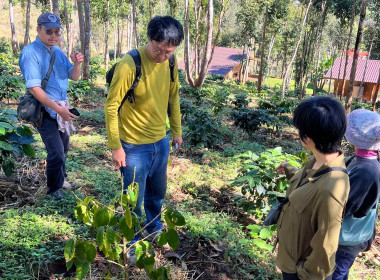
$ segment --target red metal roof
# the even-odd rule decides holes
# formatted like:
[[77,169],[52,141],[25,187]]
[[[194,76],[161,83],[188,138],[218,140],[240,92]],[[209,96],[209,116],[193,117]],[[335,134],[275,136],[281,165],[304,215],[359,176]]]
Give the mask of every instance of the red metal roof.
[[[208,70],[208,74],[223,75],[227,74],[234,66],[240,62],[243,52],[241,49],[221,47],[216,47],[210,64]],[[183,60],[178,63],[178,68],[183,70],[185,69]]]
[[[380,64],[380,60],[368,60],[367,68],[366,73],[364,78],[364,82],[376,84],[379,76]],[[331,79],[338,79],[339,69],[340,65],[340,72],[339,79],[343,78],[344,67],[345,63],[345,57],[340,57],[335,60],[333,65],[325,75],[325,78],[329,79],[332,71]],[[355,77],[355,81],[361,82],[363,77],[366,61],[366,59],[358,59],[358,62]],[[353,58],[349,58],[347,65],[346,75],[345,80],[350,80],[351,69]]]

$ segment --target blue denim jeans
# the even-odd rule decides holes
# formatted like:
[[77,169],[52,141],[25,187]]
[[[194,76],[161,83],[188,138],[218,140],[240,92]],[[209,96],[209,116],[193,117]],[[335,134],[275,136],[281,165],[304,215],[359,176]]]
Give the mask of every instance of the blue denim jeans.
[[37,129],[41,136],[43,142],[45,146],[47,153],[47,164],[46,168],[47,188],[48,188],[47,193],[51,193],[63,187],[64,178],[67,177],[65,165],[68,149],[69,151],[69,136],[66,134],[58,130],[58,125],[56,119],[51,118],[49,114],[45,110],[41,127]]
[[335,258],[336,266],[334,272],[331,277],[326,279],[339,280],[347,280],[349,275],[349,270],[353,264],[356,257],[357,257],[358,253],[350,254],[340,250],[339,251],[339,247],[336,253],[336,260]]
[[142,204],[144,201],[144,208],[146,216],[146,220],[145,224],[149,224],[146,228],[149,234],[162,228],[161,217],[160,213],[166,193],[167,183],[167,165],[169,153],[169,141],[167,136],[160,141],[150,144],[135,145],[121,141],[124,150],[126,155],[126,167],[122,167],[121,171],[124,175],[124,186],[127,187],[132,183],[134,178],[139,185],[139,191],[136,208],[135,207],[134,212],[140,220],[142,216]]
[[292,274],[286,273],[282,271],[283,279],[286,280],[299,280],[299,278],[297,274],[297,273]]

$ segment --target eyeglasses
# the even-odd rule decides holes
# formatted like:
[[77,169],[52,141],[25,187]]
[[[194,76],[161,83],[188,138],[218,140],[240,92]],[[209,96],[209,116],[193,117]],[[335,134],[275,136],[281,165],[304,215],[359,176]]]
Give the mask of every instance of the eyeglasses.
[[157,55],[161,55],[164,54],[165,56],[169,56],[169,57],[175,53],[173,52],[164,52],[160,50],[154,50],[152,47],[152,50],[153,54]]
[[50,29],[46,29],[44,28],[46,34],[50,36],[54,33],[56,36],[61,36],[63,31],[61,30],[63,29],[55,30],[55,31]]

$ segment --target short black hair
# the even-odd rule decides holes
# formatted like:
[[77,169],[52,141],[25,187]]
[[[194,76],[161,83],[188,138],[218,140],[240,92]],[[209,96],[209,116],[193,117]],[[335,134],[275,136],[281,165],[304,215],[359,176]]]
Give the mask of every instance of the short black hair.
[[298,130],[300,138],[304,141],[307,137],[313,140],[315,146],[318,151],[324,154],[330,154],[339,151],[342,139],[346,130],[347,121],[345,111],[341,103],[336,98],[325,96],[317,96],[315,97],[310,97],[299,104],[295,110],[293,116],[293,123]]
[[168,44],[175,46],[179,46],[184,38],[183,27],[179,21],[170,16],[156,16],[149,22],[147,32],[148,38],[155,41],[160,42],[168,42]]

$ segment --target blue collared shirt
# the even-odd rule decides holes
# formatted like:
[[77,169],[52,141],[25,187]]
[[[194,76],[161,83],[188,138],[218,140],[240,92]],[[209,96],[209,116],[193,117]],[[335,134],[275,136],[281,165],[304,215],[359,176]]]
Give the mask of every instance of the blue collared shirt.
[[[71,78],[71,73],[73,66],[69,61],[67,57],[58,47],[54,46],[50,49],[37,37],[35,41],[23,48],[23,49],[20,55],[19,63],[24,79],[26,88],[41,87],[41,83],[47,72],[50,64],[50,59],[53,50],[55,53],[55,59],[51,75],[46,87],[45,91],[52,100],[62,101],[68,99],[67,97],[68,79]],[[54,118],[56,118],[57,113],[49,108],[45,107],[49,114]]]

